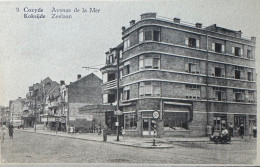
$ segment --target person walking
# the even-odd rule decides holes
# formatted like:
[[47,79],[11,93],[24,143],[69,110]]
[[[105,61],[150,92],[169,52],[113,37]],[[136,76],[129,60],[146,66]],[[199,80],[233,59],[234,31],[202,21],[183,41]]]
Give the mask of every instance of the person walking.
[[125,137],[125,130],[122,126],[122,135],[124,139]]
[[233,124],[231,122],[229,125],[229,129],[228,132],[229,130],[229,134],[232,138],[233,136]]
[[255,124],[253,124],[253,133],[255,139],[257,136],[257,128]]
[[6,126],[7,125],[3,124],[2,129],[2,143],[4,143],[5,136],[6,132]]
[[8,128],[9,130],[9,135],[10,139],[13,139],[14,127],[11,123]]
[[244,126],[245,125],[241,124],[239,129],[241,138],[243,139],[244,133]]

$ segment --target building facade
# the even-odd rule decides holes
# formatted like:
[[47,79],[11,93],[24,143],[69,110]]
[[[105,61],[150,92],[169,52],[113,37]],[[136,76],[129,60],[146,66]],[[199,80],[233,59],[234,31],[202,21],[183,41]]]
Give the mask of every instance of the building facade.
[[1,118],[0,119],[1,123],[0,121],[1,125],[5,124],[3,125],[8,125],[10,122],[10,118],[11,116],[9,107],[0,106],[0,107],[1,116],[0,114]]
[[[117,74],[119,73],[120,109],[124,112],[121,118],[127,135],[142,136],[153,136],[154,134],[160,136],[205,136],[210,126],[214,126],[216,130],[221,130],[222,127],[228,127],[229,124],[233,124],[235,136],[238,134],[238,129],[242,124],[245,128],[245,133],[250,134],[252,123],[256,123],[257,108],[256,101],[256,81],[255,58],[255,48],[256,38],[247,39],[241,36],[242,32],[219,27],[215,24],[207,27],[202,27],[202,23],[197,23],[193,26],[182,23],[180,19],[176,18],[169,20],[159,17],[154,13],[141,14],[141,20],[136,22],[132,20],[128,28],[123,27],[122,37],[123,44],[109,51],[106,56],[106,65],[101,70],[103,74],[103,103],[115,103]],[[159,111],[159,119],[154,119],[153,114],[154,111]],[[119,57],[119,72],[117,70],[116,58]]]
[[22,119],[23,108],[25,99],[22,99],[21,97],[17,97],[19,98],[15,100],[11,100],[9,101],[10,115],[10,123],[11,123],[16,127],[22,125],[22,121],[21,117]]
[[[81,75],[78,75],[77,80],[78,81],[72,82],[68,85],[65,85],[64,81],[61,81],[60,94],[60,98],[63,105],[62,108],[66,116],[66,127],[71,126],[76,128],[81,126],[76,122],[82,119],[87,118],[79,112],[79,108],[80,108],[87,105],[102,104],[102,91],[101,86],[102,80],[94,74],[92,73],[81,78]],[[89,120],[87,121],[91,121],[93,120]]]

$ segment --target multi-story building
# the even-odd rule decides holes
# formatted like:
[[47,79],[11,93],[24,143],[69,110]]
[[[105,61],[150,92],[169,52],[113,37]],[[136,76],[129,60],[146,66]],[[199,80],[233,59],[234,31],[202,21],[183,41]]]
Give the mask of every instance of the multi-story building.
[[[255,48],[256,38],[252,36],[250,40],[242,36],[242,32],[228,29],[220,27],[215,24],[207,27],[202,27],[202,23],[196,23],[193,27],[189,24],[183,24],[179,18],[175,18],[170,20],[157,16],[156,13],[147,13],[141,15],[141,19],[136,22],[132,20],[128,28],[123,27],[122,38],[124,43],[106,53],[106,65],[101,70],[103,74],[103,103],[112,103],[116,102],[116,81],[117,75],[116,58],[119,57],[120,84],[119,89],[121,96],[120,110],[124,111],[121,120],[126,131],[126,135],[145,136],[152,136],[155,130],[157,136],[203,136],[207,134],[207,127],[214,126],[216,131],[233,123],[234,129],[235,135],[242,124],[245,128],[245,133],[249,134],[251,125],[256,122],[256,81],[255,58]],[[153,115],[154,111],[159,111],[159,119],[154,119]]]
[[[78,120],[86,118],[87,119],[87,117],[85,117],[81,114],[79,112],[79,108],[84,107],[82,106],[100,104],[102,103],[102,91],[101,86],[102,80],[94,74],[92,73],[81,78],[81,75],[78,75],[77,80],[78,81],[72,82],[68,85],[65,85],[64,81],[61,81],[60,94],[61,111],[65,114],[66,118],[66,127],[71,126],[76,127],[78,126],[77,121]],[[86,120],[88,121],[92,121],[93,120]]]
[[10,122],[10,118],[11,116],[9,107],[7,107],[1,106],[0,109],[1,115],[1,119],[0,117],[1,122],[0,122],[2,126],[3,124],[8,125]]
[[[57,93],[58,91],[59,93],[59,85],[56,81],[52,81],[49,77],[47,77],[39,83],[36,83],[29,87],[29,91],[26,95],[26,98],[23,109],[23,117],[25,127],[35,126],[35,121],[37,121],[37,123],[41,124],[44,122],[43,114],[47,112],[45,111],[48,110],[48,104],[46,103],[46,99],[49,98],[50,92],[53,92],[53,90],[58,89]],[[40,119],[42,119],[43,117],[43,120]]]
[[10,115],[10,123],[11,123],[15,126],[20,126],[22,123],[22,119],[21,121],[23,110],[23,106],[25,99],[20,98],[22,97],[17,97],[19,98],[15,100],[11,100],[9,101]]

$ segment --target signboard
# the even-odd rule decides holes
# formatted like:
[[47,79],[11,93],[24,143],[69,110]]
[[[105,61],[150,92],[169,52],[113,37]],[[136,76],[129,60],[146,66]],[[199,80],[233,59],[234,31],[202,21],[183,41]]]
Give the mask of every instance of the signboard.
[[115,122],[115,126],[119,126],[119,122]]
[[119,110],[115,110],[117,111],[114,111],[114,115],[123,115],[123,112]]

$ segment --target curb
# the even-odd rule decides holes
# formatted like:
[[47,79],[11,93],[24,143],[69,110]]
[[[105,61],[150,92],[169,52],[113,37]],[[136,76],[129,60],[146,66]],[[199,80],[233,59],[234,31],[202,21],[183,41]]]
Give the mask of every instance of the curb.
[[32,131],[22,130],[22,132],[35,133],[46,135],[48,135],[62,137],[77,139],[82,140],[92,141],[106,143],[118,145],[133,147],[138,148],[156,149],[160,149],[175,148],[172,146],[162,146],[164,147],[159,146],[155,147],[157,146],[144,146],[134,145],[122,143],[118,143],[111,141],[106,141],[106,142],[98,140],[83,138],[72,136],[68,136],[57,134],[53,134],[41,132],[36,132]]

